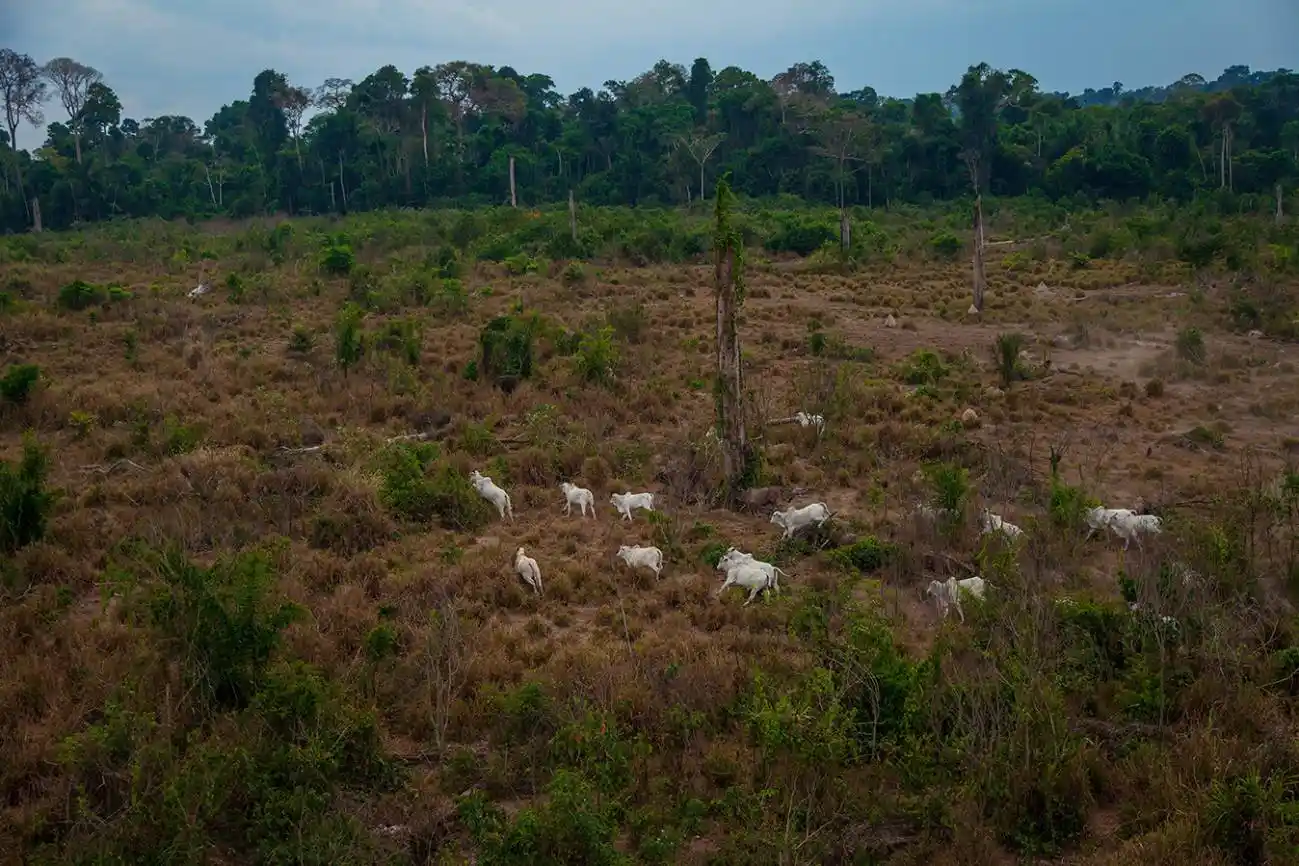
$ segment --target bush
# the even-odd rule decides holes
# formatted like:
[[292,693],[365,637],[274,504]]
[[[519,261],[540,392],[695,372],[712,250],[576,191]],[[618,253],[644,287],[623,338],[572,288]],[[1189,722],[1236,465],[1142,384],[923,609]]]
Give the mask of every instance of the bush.
[[365,347],[361,324],[365,312],[354,303],[348,302],[337,317],[335,328],[335,359],[345,374],[360,362],[364,355]]
[[1197,365],[1207,364],[1208,355],[1203,334],[1197,327],[1188,327],[1179,332],[1176,338],[1175,348],[1178,356],[1183,359]]
[[809,256],[824,245],[838,240],[838,230],[837,226],[820,217],[797,213],[782,213],[777,218],[777,228],[763,241],[763,247],[772,252],[792,252],[802,256]]
[[355,256],[349,244],[341,236],[329,240],[321,252],[319,260],[319,267],[322,272],[331,276],[345,276],[351,272],[356,263]]
[[947,376],[949,371],[936,352],[928,349],[918,349],[912,354],[904,365],[902,374],[905,381],[909,384],[919,386],[934,386]]
[[438,460],[438,446],[430,443],[396,443],[385,448],[379,496],[382,503],[396,514],[406,519],[418,522],[438,521],[444,528],[463,531],[475,530],[487,524],[492,513],[487,503],[478,494],[467,477],[449,465]]
[[108,296],[106,290],[101,287],[83,281],[77,280],[61,288],[58,294],[58,306],[68,310],[79,311],[106,303]]
[[868,536],[849,546],[835,550],[830,554],[833,560],[844,567],[855,570],[864,574],[879,570],[893,553],[893,546],[872,536]]
[[937,257],[948,260],[954,260],[961,252],[963,245],[959,237],[948,231],[943,231],[932,236],[929,242],[930,248]]
[[190,562],[179,548],[171,547],[158,551],[141,545],[130,551],[131,562],[127,566],[110,569],[110,583],[129,603],[140,602],[147,622],[175,649],[187,679],[198,695],[213,708],[230,709],[246,706],[261,685],[267,664],[280,641],[281,633],[301,612],[295,604],[274,598],[275,573],[266,554],[259,552],[243,553],[205,568]]
[[613,341],[614,328],[607,326],[594,333],[584,333],[581,337],[574,360],[575,369],[585,381],[607,384],[612,380],[619,360],[618,350]]
[[957,514],[962,514],[970,493],[969,473],[968,469],[948,463],[926,465],[922,470],[932,489],[931,502],[935,508]]
[[40,379],[40,368],[33,364],[11,365],[0,380],[0,396],[5,402],[17,405],[25,404],[34,390]]
[[997,336],[993,346],[993,359],[1004,387],[1008,389],[1014,381],[1025,378],[1019,357],[1025,342],[1025,337],[1018,333],[1004,333]]
[[531,377],[533,366],[534,336],[533,323],[516,316],[502,316],[494,319],[485,326],[480,335],[481,359],[477,369],[479,373],[493,377],[498,385],[509,390],[520,380]]
[[26,546],[43,538],[55,497],[45,486],[49,465],[47,452],[30,435],[24,438],[22,457],[16,467],[5,461],[0,461],[0,552],[9,555]]

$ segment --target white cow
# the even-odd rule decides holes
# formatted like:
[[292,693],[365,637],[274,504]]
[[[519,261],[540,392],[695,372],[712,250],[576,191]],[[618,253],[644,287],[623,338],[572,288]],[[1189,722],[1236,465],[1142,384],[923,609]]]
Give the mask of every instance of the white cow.
[[474,470],[470,476],[471,482],[481,497],[493,504],[496,508],[500,517],[504,518],[508,515],[509,519],[513,521],[512,503],[508,493],[494,483],[490,477],[482,475],[478,470]]
[[542,592],[542,583],[541,572],[535,559],[526,556],[524,547],[520,546],[517,550],[514,563],[516,571],[525,582],[532,586],[539,596]]
[[1111,518],[1107,525],[1115,534],[1124,539],[1124,550],[1129,549],[1130,541],[1135,540],[1142,547],[1141,534],[1159,534],[1162,530],[1162,521],[1157,515],[1130,513],[1115,516]]
[[593,492],[588,489],[577,486],[569,482],[564,482],[559,486],[566,499],[564,511],[565,515],[571,515],[571,509],[574,504],[578,506],[582,516],[586,516],[588,507],[591,511],[591,516],[595,517],[594,500]]
[[818,414],[810,414],[803,411],[800,411],[793,416],[796,422],[802,427],[815,427],[819,434],[824,433],[825,427],[825,420],[823,416]]
[[757,560],[752,554],[740,552],[732,546],[718,561],[717,570],[728,572],[737,565],[753,564],[767,572],[771,578],[771,585],[774,592],[779,593],[779,576],[788,577],[787,573],[773,564]]
[[638,546],[632,547],[621,545],[616,556],[624,561],[630,568],[643,567],[648,568],[655,573],[656,579],[661,577],[664,558],[661,550],[654,546],[646,547]]
[[716,592],[715,596],[720,596],[726,588],[732,585],[738,585],[750,590],[749,595],[743,606],[746,606],[754,600],[758,593],[773,586],[773,577],[755,563],[741,563],[733,565],[727,572],[726,579]]
[[817,502],[798,509],[778,510],[773,512],[770,521],[784,528],[782,538],[788,538],[810,525],[819,525],[830,517],[831,513],[825,503]]
[[999,531],[1011,539],[1019,539],[1023,534],[1023,530],[1000,516],[991,512],[986,508],[981,510],[979,519],[982,534],[988,534]]
[[633,510],[639,508],[654,512],[653,493],[649,492],[635,493],[625,492],[621,494],[615,493],[611,495],[610,502],[622,515],[625,520],[631,520]]
[[982,577],[975,576],[958,581],[955,577],[950,577],[945,581],[931,580],[926,590],[926,595],[934,597],[943,618],[947,616],[950,605],[954,605],[958,612],[962,623],[964,623],[964,616],[960,601],[960,594],[963,590],[980,599],[984,598],[988,584]]

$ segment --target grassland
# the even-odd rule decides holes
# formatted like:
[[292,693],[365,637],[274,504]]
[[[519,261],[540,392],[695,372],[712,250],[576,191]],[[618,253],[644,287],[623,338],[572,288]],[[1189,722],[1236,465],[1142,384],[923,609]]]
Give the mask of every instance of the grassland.
[[[1007,211],[993,223],[988,309],[970,320],[967,263],[952,257],[941,218],[908,230],[906,213],[863,232],[856,263],[770,250],[822,217],[753,215],[741,336],[764,479],[797,504],[824,500],[837,515],[834,532],[783,546],[766,516],[717,509],[718,458],[711,445],[714,310],[704,222],[632,236],[624,225],[583,239],[588,261],[543,255],[566,228],[563,215],[501,218],[383,213],[336,223],[134,224],[1,242],[0,398],[0,517],[5,521],[0,618],[0,861],[42,863],[826,863],[1204,866],[1299,862],[1299,622],[1292,607],[1299,581],[1299,380],[1293,242],[1228,225],[1237,246],[1191,268],[1164,237],[1116,248],[1121,219],[1100,213],[1053,234]],[[787,591],[744,608],[740,592],[714,599],[716,556],[731,544],[770,558],[791,573]],[[1140,548],[1082,536],[1086,502],[1158,510],[1166,531]],[[531,339],[532,374],[498,388],[481,346],[485,326],[498,319]],[[922,587],[971,567],[993,583],[988,600],[943,623]],[[510,489],[517,521],[501,523],[464,486],[473,467]],[[628,571],[612,558],[621,543],[658,544],[669,558],[663,579]],[[623,489],[660,491],[663,513],[620,522],[607,498]],[[1018,548],[979,538],[973,516],[986,505],[1028,531]],[[564,479],[595,490],[597,519],[562,516]],[[546,594],[536,598],[510,570],[519,544],[541,563]],[[909,516],[918,501],[959,507],[962,521],[932,530]],[[825,414],[827,434],[771,422],[802,409]],[[1025,354],[999,365],[994,345],[1020,333]]]

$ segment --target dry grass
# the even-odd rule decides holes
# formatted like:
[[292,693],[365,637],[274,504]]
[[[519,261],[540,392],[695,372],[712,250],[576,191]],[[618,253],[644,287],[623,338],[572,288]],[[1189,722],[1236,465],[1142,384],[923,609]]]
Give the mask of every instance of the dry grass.
[[[740,594],[713,599],[717,577],[700,556],[714,542],[773,552],[777,530],[765,517],[701,508],[685,457],[710,426],[713,303],[708,266],[603,268],[577,287],[550,276],[511,277],[487,265],[462,280],[474,294],[463,317],[417,311],[424,325],[418,366],[376,351],[346,377],[333,366],[331,327],[347,288],[292,265],[270,271],[270,298],[229,303],[220,287],[196,302],[184,298],[196,275],[137,263],[24,267],[28,308],[3,318],[0,363],[37,363],[47,380],[26,406],[0,408],[0,457],[16,458],[28,427],[53,451],[52,484],[64,491],[46,539],[19,552],[0,623],[1,848],[12,853],[51,837],[88,838],[94,829],[70,825],[72,781],[56,760],[62,742],[97,721],[126,680],[148,690],[160,725],[180,706],[174,673],[150,661],[151,644],[101,599],[103,571],[125,537],[177,542],[194,562],[278,538],[278,591],[309,612],[286,632],[283,655],[309,661],[377,711],[384,746],[410,766],[404,794],[364,799],[346,808],[369,828],[394,824],[429,847],[454,825],[452,798],[473,787],[510,806],[532,801],[544,786],[537,754],[495,746],[487,735],[499,696],[532,681],[572,701],[551,720],[558,725],[579,701],[661,745],[638,772],[671,781],[679,799],[761,787],[771,771],[744,737],[705,735],[746,691],[755,665],[775,677],[809,671],[817,661],[788,625],[804,594],[837,586],[841,575],[825,557],[796,558],[784,597],[742,609]],[[945,559],[970,560],[980,544],[968,527],[942,539],[912,524],[907,511],[928,492],[916,469],[939,458],[971,467],[977,500],[1025,527],[1047,524],[1039,496],[1051,447],[1064,449],[1063,475],[1110,505],[1193,503],[1240,484],[1245,452],[1277,471],[1299,402],[1298,350],[1213,329],[1214,303],[1143,283],[1137,266],[1099,261],[1081,272],[1051,259],[994,275],[983,322],[968,322],[964,266],[905,262],[844,276],[781,264],[752,268],[741,328],[749,381],[761,419],[812,409],[830,417],[828,435],[760,423],[770,483],[801,491],[795,502],[825,501],[855,529],[898,544],[899,558],[856,593],[887,616],[897,641],[919,658],[941,627],[919,593]],[[1067,862],[1104,865],[1237,862],[1206,846],[1174,772],[1211,775],[1233,759],[1191,739],[1184,768],[1136,755],[1103,757],[1106,797]],[[484,324],[520,302],[572,329],[638,303],[650,324],[636,342],[619,342],[620,366],[611,386],[585,385],[561,355],[543,358],[534,377],[509,394],[461,377]],[[421,430],[438,414],[435,437],[458,469],[499,467],[518,518],[469,534],[400,522],[380,504],[378,456],[385,438]],[[1047,530],[1022,556],[1026,598],[1068,593],[1117,598],[1115,572],[1170,548],[1132,555]],[[895,863],[1011,863],[989,820],[968,802],[969,824],[947,837],[935,825],[892,846],[883,827],[839,844],[891,852]],[[94,317],[55,311],[51,299],[72,279],[111,279],[137,292],[136,299]],[[996,334],[1024,332],[1040,374],[1000,394],[990,352]],[[718,819],[677,852],[679,863],[757,856]],[[607,496],[629,488],[665,493],[663,525],[617,520]],[[660,544],[670,556],[663,580],[625,570],[612,556],[622,543]],[[950,371],[931,395],[903,380],[913,352],[935,348]],[[1170,349],[1182,323],[1204,327],[1211,363],[1189,370]],[[559,482],[570,479],[595,489],[598,518],[563,517]],[[538,600],[512,573],[512,553],[522,544],[541,564],[547,592]],[[868,363],[810,353],[810,329],[875,354]],[[367,656],[368,639],[382,623],[394,629],[397,651],[380,663]],[[1295,723],[1264,701],[1260,727],[1293,738]],[[288,351],[294,326],[315,335],[309,353]],[[1209,444],[1183,435],[1196,427],[1219,431]],[[883,785],[869,766],[850,786]],[[970,407],[981,417],[969,430],[953,423]],[[548,403],[556,421],[542,423],[534,413]],[[368,315],[367,331],[394,316]]]

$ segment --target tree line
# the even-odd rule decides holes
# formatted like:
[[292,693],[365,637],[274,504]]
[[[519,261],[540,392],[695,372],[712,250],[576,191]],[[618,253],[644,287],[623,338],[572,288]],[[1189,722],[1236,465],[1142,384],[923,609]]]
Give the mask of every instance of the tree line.
[[[736,194],[751,197],[789,196],[839,206],[887,207],[891,202],[925,203],[983,194],[1089,200],[1273,195],[1299,184],[1299,76],[1286,69],[1259,73],[1234,65],[1213,82],[1191,74],[1166,87],[1125,92],[1121,83],[1075,96],[1045,92],[1027,72],[973,65],[947,93],[924,93],[908,99],[884,98],[868,87],[843,92],[821,62],[797,63],[768,81],[733,65],[717,71],[702,57],[688,67],[663,60],[637,78],[561,96],[549,76],[463,61],[421,67],[408,76],[390,64],[357,81],[332,77],[316,88],[298,86],[273,69],[256,75],[249,96],[223,106],[201,126],[184,115],[133,119],[98,70],[67,57],[40,64],[26,54],[0,48],[0,90],[6,118],[0,142],[0,229],[58,228],[116,217],[242,217],[271,212],[303,214],[396,207],[515,204],[530,207],[576,198],[592,205],[667,206],[705,199],[719,175],[730,171]],[[41,125],[50,106],[60,107],[68,119],[47,124],[45,142],[21,147],[23,125]]]

